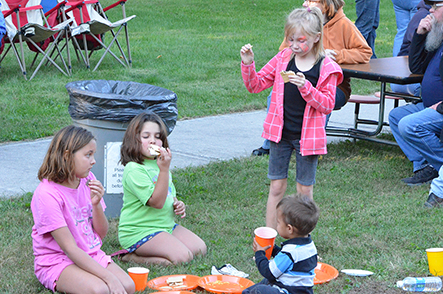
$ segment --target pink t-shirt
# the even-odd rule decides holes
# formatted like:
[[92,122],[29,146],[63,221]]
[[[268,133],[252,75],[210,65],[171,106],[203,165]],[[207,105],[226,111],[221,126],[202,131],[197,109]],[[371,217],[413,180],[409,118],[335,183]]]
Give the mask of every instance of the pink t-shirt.
[[[34,263],[35,273],[40,282],[47,288],[54,290],[55,284],[61,273],[67,266],[73,263],[62,250],[53,237],[50,232],[63,227],[68,227],[79,248],[83,250],[104,267],[108,265],[111,260],[100,248],[102,243],[101,239],[97,233],[93,230],[92,223],[92,205],[90,197],[90,190],[86,183],[89,179],[95,179],[94,175],[90,173],[87,178],[80,179],[80,183],[78,189],[72,189],[44,179],[39,185],[35,191],[32,200],[31,205],[34,221],[34,225],[32,229],[33,249],[35,258]],[[102,197],[101,203],[104,210],[106,206]]]

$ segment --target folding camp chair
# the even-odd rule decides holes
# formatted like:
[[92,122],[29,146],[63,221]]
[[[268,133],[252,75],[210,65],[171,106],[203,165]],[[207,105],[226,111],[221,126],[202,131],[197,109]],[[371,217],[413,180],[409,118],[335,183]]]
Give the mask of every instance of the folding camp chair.
[[[95,71],[108,53],[115,58],[118,62],[124,66],[131,66],[132,60],[130,51],[129,38],[127,28],[127,23],[136,16],[134,15],[126,18],[125,7],[126,0],[121,0],[103,9],[98,0],[86,0],[84,1],[67,1],[65,5],[65,13],[67,19],[72,18],[74,20],[71,26],[71,31],[72,37],[79,39],[78,43],[74,41],[74,48],[78,51],[84,50],[84,54],[80,53],[87,67],[90,68],[90,57],[94,51],[103,48],[106,49],[92,71]],[[121,4],[124,18],[116,22],[110,22],[106,16],[105,12]],[[128,57],[124,52],[117,38],[124,27],[125,31],[125,37]],[[112,38],[108,45],[104,43],[101,36],[108,31],[112,34]],[[114,43],[117,46],[124,61],[124,63],[111,49]],[[113,32],[115,28],[118,32]]]
[[[44,16],[40,0],[1,0],[1,8],[5,19],[7,34],[5,42],[10,45],[2,57],[0,63],[12,48],[24,76],[27,80],[27,69],[25,60],[24,43],[26,42],[30,50],[37,53],[32,61],[31,68],[37,60],[39,53],[44,56],[32,74],[29,80],[33,78],[45,61],[49,61],[53,65],[63,74],[68,75],[68,70],[63,58],[61,59],[66,71],[61,68],[46,52],[51,50],[57,46],[58,40],[63,33],[66,33],[66,29],[71,21],[70,19],[54,27],[50,27]],[[17,42],[20,46],[20,53],[16,47]]]

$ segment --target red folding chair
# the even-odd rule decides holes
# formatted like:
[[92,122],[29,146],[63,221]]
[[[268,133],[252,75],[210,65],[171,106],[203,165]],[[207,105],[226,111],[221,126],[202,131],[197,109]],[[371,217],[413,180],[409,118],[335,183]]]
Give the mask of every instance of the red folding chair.
[[[1,7],[5,20],[7,32],[5,39],[5,43],[10,45],[1,58],[0,63],[5,57],[11,48],[15,55],[24,76],[27,80],[27,69],[24,48],[24,44],[27,44],[28,49],[36,53],[30,67],[31,69],[40,54],[44,55],[29,79],[30,80],[35,76],[45,61],[49,62],[61,72],[68,76],[69,71],[65,62],[61,55],[61,61],[65,69],[64,71],[45,51],[51,52],[54,48],[60,52],[57,44],[60,37],[67,30],[70,20],[68,20],[52,28],[46,20],[39,0],[1,0],[2,5]],[[20,52],[16,47],[17,43],[20,47]]]
[[[127,25],[128,22],[136,16],[134,15],[126,18],[125,7],[126,0],[121,0],[103,9],[98,0],[71,1],[67,0],[64,11],[66,19],[74,19],[70,28],[75,51],[78,51],[83,60],[88,68],[90,68],[90,58],[93,52],[103,48],[105,50],[101,57],[94,67],[93,71],[95,71],[108,53],[123,66],[131,66],[132,62]],[[123,18],[116,22],[110,22],[106,16],[105,12],[121,4],[123,14]],[[118,39],[119,34],[124,28],[125,32],[125,39],[127,55],[125,53]],[[105,44],[102,37],[107,32],[112,33],[112,38],[108,44]],[[123,61],[110,49],[115,43],[124,61]]]

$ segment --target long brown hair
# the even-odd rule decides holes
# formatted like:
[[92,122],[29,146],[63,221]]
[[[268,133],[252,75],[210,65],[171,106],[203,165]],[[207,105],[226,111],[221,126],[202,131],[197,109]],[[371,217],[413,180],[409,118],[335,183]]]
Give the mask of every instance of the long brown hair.
[[144,122],[152,122],[158,124],[160,128],[160,139],[162,140],[164,149],[169,147],[167,138],[168,132],[166,127],[162,119],[156,114],[151,112],[152,113],[142,113],[133,118],[129,124],[125,133],[121,147],[121,157],[120,161],[123,166],[132,161],[137,163],[142,164],[145,158],[142,152],[142,145],[140,137]]
[[73,158],[75,153],[95,139],[91,132],[83,128],[70,125],[58,131],[52,140],[42,164],[38,172],[38,178],[40,181],[44,179],[58,183],[62,183],[67,180],[74,179],[75,175],[74,172],[75,166]]

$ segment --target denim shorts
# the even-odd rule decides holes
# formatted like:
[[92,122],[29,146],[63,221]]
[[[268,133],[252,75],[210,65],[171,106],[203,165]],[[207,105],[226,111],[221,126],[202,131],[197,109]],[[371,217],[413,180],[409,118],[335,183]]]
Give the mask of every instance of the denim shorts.
[[[127,249],[128,253],[131,253],[138,249],[141,246],[153,238],[160,233],[165,231],[157,231],[157,232],[150,234],[143,238],[139,241],[137,242],[129,248]],[[175,224],[172,229],[173,230],[179,225],[177,224]]]
[[268,174],[268,178],[272,180],[284,179],[288,178],[289,165],[292,153],[295,149],[296,157],[296,182],[305,186],[309,186],[315,184],[315,179],[318,161],[318,155],[302,156],[300,152],[300,140],[288,140],[282,139],[279,143],[271,142],[270,149],[269,163]]

